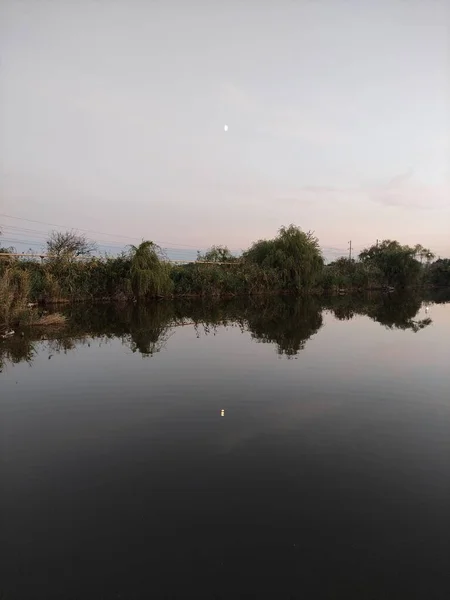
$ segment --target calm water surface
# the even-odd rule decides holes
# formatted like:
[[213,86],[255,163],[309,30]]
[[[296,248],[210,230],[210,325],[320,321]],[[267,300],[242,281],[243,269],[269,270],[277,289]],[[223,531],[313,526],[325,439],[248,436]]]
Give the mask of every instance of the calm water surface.
[[381,296],[314,301],[271,299],[206,305],[161,303],[143,308],[77,307],[68,310],[69,325],[65,333],[31,332],[0,346],[1,539],[0,590],[2,599],[132,599],[233,598],[446,599],[450,597],[450,303],[423,303],[421,298]]

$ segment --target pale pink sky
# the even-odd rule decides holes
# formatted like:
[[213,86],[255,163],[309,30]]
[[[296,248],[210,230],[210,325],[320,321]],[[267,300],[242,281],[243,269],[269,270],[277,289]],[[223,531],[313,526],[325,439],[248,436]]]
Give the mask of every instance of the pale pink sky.
[[443,256],[450,256],[450,3],[445,0],[382,0],[375,2],[348,0],[249,2],[166,2],[70,0],[3,0],[0,9],[0,129],[0,215],[5,238],[37,244],[44,240],[50,222],[112,234],[92,236],[103,244],[120,245],[148,238],[173,245],[178,253],[218,243],[238,249],[247,247],[253,240],[273,235],[280,225],[292,223],[314,230],[330,255],[344,253],[350,238],[356,250],[381,238],[396,238],[403,243],[422,243]]

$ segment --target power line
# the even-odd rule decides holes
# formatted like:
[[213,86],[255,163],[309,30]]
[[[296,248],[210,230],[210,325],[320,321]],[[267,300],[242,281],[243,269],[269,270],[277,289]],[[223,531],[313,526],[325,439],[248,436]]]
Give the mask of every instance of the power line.
[[[4,225],[3,229],[7,231],[10,235],[17,235],[29,233],[33,234],[33,238],[40,238],[31,240],[0,238],[6,241],[22,244],[30,244],[36,246],[46,241],[49,234],[41,230],[30,228],[11,225]],[[168,242],[154,241],[161,246],[163,251],[173,254],[181,254],[183,258],[194,250],[203,250],[197,246],[187,244],[183,245]],[[99,240],[97,243],[98,248],[123,249],[127,244],[119,240]],[[66,226],[35,220],[0,213],[0,216],[21,221],[68,229]],[[346,256],[348,251],[350,259],[354,248],[350,240],[348,249],[333,247],[325,247],[321,250],[325,252],[340,253],[340,256]],[[119,237],[128,240],[137,241],[141,239],[119,234],[115,234],[80,228],[73,228],[79,231],[94,233],[99,235]]]
[[28,244],[34,246],[41,246],[41,242],[32,241],[28,240],[23,240],[11,239],[2,237],[1,240],[2,241],[10,242],[11,243],[15,243]]
[[[0,213],[0,216],[13,219],[18,220],[60,228],[63,229],[75,229],[79,231],[101,235],[124,238],[125,239],[139,241],[141,238],[129,236],[125,236],[121,234],[117,234],[102,232],[97,231],[83,228],[77,228],[71,227],[64,225],[52,224],[52,223],[18,217],[11,215]],[[188,247],[197,249],[197,247],[189,244],[181,244],[169,242],[154,240],[157,244],[162,245],[184,247]]]
[[[8,238],[0,238],[5,240],[14,241],[18,243],[26,243],[30,241],[37,244],[39,242],[45,245],[48,238],[47,235],[37,231],[28,231],[29,233],[33,233],[33,240],[22,239],[22,235],[25,235],[27,232],[15,231],[9,231],[9,227],[5,227],[5,232],[9,234]],[[96,245],[99,247],[104,247],[122,249],[126,247],[126,245],[119,241],[110,240],[95,240]],[[177,254],[193,253],[194,249],[190,249],[163,247],[162,250],[167,251]]]
[[[7,225],[2,228],[6,234],[9,234],[8,238],[3,238],[3,239],[17,243],[31,243],[36,244],[40,241],[44,245],[48,238],[48,234],[41,230],[15,226]],[[125,245],[122,241],[116,240],[96,240],[97,247],[120,249],[124,249]],[[193,249],[185,248],[179,248],[163,247],[162,250],[181,257],[186,256],[189,252],[190,256],[194,251]],[[32,234],[33,239],[22,239],[22,236],[28,238],[27,234]]]
[[[0,243],[4,242],[17,247],[18,245],[32,247],[36,248],[36,252],[45,252],[47,237],[44,233],[37,230],[28,229],[28,233],[33,233],[33,236],[26,236],[20,231],[10,231],[11,226],[8,226],[3,229],[7,233],[7,237],[0,237]],[[170,261],[181,262],[191,262],[197,258],[196,253],[193,249],[188,249],[164,247],[161,249]],[[118,241],[111,241],[106,243],[100,243],[96,242],[96,247],[100,254],[115,254],[125,250],[124,244]],[[13,228],[19,230],[27,228]],[[45,236],[43,238],[38,236]]]
[[[1,240],[14,245],[19,244],[40,249],[43,249],[43,245],[41,241],[34,240],[22,239],[6,238],[2,237]],[[192,251],[190,255],[187,252],[175,253],[173,251],[167,253],[169,260],[182,261],[192,261],[194,257]],[[119,251],[123,248],[104,245],[97,245],[98,249],[103,249],[104,252],[108,253],[108,250],[114,250]]]
[[[26,244],[34,246],[41,246],[42,248],[42,240],[31,240],[12,238],[6,238],[2,236],[0,239],[0,241],[4,241],[12,243],[25,244]],[[98,247],[103,248],[114,248],[114,246],[108,245],[97,244]],[[119,248],[117,247],[117,249],[121,249]]]
[[[9,225],[5,225],[2,230],[9,236],[1,238],[6,242],[16,245],[23,245],[44,248],[48,239],[48,234],[41,230]],[[175,248],[174,247],[160,247],[170,260],[181,261],[192,261],[196,257],[196,253],[193,248]],[[122,251],[126,251],[126,244],[118,240],[95,240],[97,248],[100,252],[112,253],[114,254]],[[32,234],[30,236],[25,234]]]
[[[40,224],[65,229],[71,229],[108,236],[121,238],[128,240],[141,241],[141,238],[104,232],[100,232],[93,230],[54,224],[46,222],[18,217],[1,213],[0,216],[17,220]],[[159,245],[161,245],[164,250],[180,251],[192,249],[198,250],[203,248],[189,244],[182,244],[153,240]],[[49,234],[40,230],[23,227],[19,227],[11,225],[6,225],[3,227],[31,233],[41,236],[41,235],[46,236]],[[329,247],[329,246],[322,249],[326,251],[341,252],[344,256],[347,251],[343,248]],[[123,246],[122,242],[118,240],[111,240],[111,244],[117,244]],[[99,241],[109,242],[109,240],[101,240]]]

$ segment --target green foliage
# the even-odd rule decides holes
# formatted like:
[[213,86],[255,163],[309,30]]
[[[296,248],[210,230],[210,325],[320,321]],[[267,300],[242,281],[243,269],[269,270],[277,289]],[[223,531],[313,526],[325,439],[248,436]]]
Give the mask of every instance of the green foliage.
[[244,254],[244,261],[255,264],[262,268],[277,271],[281,289],[298,292],[311,289],[319,280],[323,267],[323,259],[317,238],[310,232],[305,233],[295,226],[291,224],[288,228],[282,227],[279,231],[277,237],[271,240],[261,240],[253,244]]
[[16,270],[8,265],[2,269],[0,276],[0,332],[7,332],[27,311],[27,301],[30,291],[30,279],[27,272]]
[[229,265],[199,264],[191,264],[178,267],[172,269],[171,276],[176,294],[184,296],[231,296],[260,294],[280,291],[278,274],[272,269],[264,269],[254,264],[236,262]]
[[450,259],[439,259],[431,264],[427,270],[426,277],[427,282],[431,285],[441,287],[450,286]]
[[415,285],[420,282],[422,271],[421,264],[416,259],[416,249],[408,246],[402,246],[397,241],[385,240],[381,244],[372,246],[362,251],[359,256],[360,260],[366,265],[370,265],[376,268],[381,272],[384,284],[392,286],[404,287]]
[[[15,252],[15,248],[11,246],[12,247],[0,247],[0,255],[16,253]],[[0,261],[6,261],[8,262],[14,259],[13,255],[12,257],[6,256],[0,256]]]
[[369,263],[365,263],[351,259],[344,258],[340,258],[324,267],[321,281],[323,289],[330,291],[336,291],[340,289],[349,289],[364,290],[378,288],[382,285],[382,275],[377,266]]
[[197,261],[214,262],[235,262],[238,260],[230,251],[227,246],[213,246],[207,251],[202,255],[199,251],[197,254]]
[[[72,302],[90,300],[141,301],[156,297],[181,296],[226,297],[309,292],[321,289],[327,291],[376,289],[388,285],[398,288],[425,283],[435,286],[450,285],[450,260],[446,259],[430,263],[431,252],[419,245],[412,248],[387,240],[362,252],[359,260],[339,259],[324,267],[318,241],[311,233],[306,233],[293,225],[281,228],[275,239],[256,242],[237,260],[225,246],[213,246],[195,263],[172,268],[163,258],[159,247],[148,241],[116,257],[100,257],[86,256],[76,259],[76,253],[89,252],[88,240],[70,232],[61,236],[63,241],[83,244],[70,250],[55,249],[47,261],[18,259],[11,254],[0,258],[0,328],[4,329],[15,322],[26,320],[26,303],[31,302]],[[423,265],[415,256],[422,256]]]
[[134,246],[131,247],[131,286],[135,298],[141,300],[147,298],[162,296],[167,295],[171,292],[172,286],[172,282],[170,278],[170,265],[161,261],[157,253],[159,249],[152,241],[144,241],[138,247]]

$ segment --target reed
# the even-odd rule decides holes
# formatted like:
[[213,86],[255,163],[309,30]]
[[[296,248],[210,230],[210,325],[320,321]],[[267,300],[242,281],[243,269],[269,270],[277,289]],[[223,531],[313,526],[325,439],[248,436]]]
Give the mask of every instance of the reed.
[[20,320],[28,311],[27,304],[30,293],[30,281],[29,274],[24,271],[16,270],[8,264],[0,274],[0,330],[4,333],[8,332],[11,328],[15,327]]

